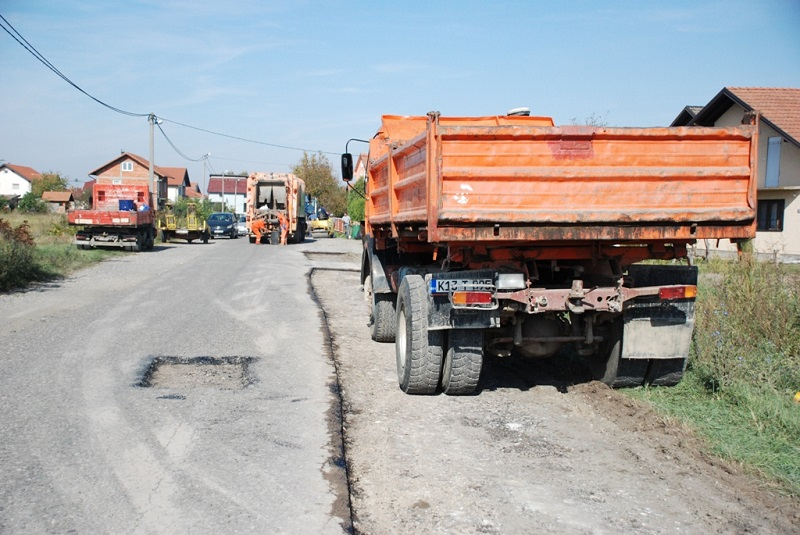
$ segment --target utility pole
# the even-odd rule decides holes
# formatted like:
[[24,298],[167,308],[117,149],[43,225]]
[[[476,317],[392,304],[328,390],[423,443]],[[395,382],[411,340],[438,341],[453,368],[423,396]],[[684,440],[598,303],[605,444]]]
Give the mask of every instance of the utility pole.
[[148,181],[150,192],[150,210],[156,210],[157,193],[154,188],[154,126],[156,118],[154,114],[148,114],[149,130],[149,170]]
[[210,158],[211,153],[206,153],[208,154],[203,155],[203,191],[200,193],[204,193],[207,198],[208,194],[206,182],[207,170],[207,160],[209,156]]
[[156,182],[154,175],[154,125],[163,122],[152,113],[148,115],[148,121],[150,125],[149,132],[150,136],[149,151],[149,171],[148,182],[151,195],[151,200],[150,204],[151,210],[156,210],[158,207],[158,194]]

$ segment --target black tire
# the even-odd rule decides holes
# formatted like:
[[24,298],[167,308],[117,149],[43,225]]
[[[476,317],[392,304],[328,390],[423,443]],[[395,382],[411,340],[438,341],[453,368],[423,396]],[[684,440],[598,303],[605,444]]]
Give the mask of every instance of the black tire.
[[255,244],[256,243],[256,239],[255,236],[249,236],[249,241],[251,244]]
[[270,239],[270,244],[275,245],[279,245],[280,243],[280,232],[276,230],[277,231],[271,231],[270,234],[269,241]]
[[483,332],[475,330],[450,330],[448,337],[448,346],[445,354],[442,375],[442,391],[448,395],[463,395],[473,393],[478,385],[483,359]]
[[680,382],[686,369],[688,359],[684,358],[676,358],[674,359],[650,359],[645,382],[654,386],[675,386]]
[[169,235],[167,231],[166,230],[162,230],[160,233],[160,241],[163,243],[168,243],[169,239]]
[[367,276],[365,280],[365,298],[368,304],[368,309],[370,320],[370,332],[372,340],[383,343],[390,343],[395,342],[396,334],[396,317],[395,296],[392,292],[388,293],[375,294],[372,286],[371,277]]
[[613,321],[610,327],[607,341],[601,347],[600,351],[596,355],[589,357],[588,364],[594,379],[598,380],[614,388],[641,386],[644,382],[648,371],[649,359],[624,359],[620,358],[622,352],[623,334],[624,325],[621,316]]
[[407,394],[435,394],[439,385],[443,356],[442,331],[428,330],[427,303],[426,287],[423,278],[418,275],[407,275],[402,281],[398,294],[396,322],[396,339],[395,344],[399,386]]
[[208,233],[204,233],[202,236],[202,241],[204,244],[208,244],[209,240],[209,235]]
[[131,247],[131,250],[135,252],[141,252],[142,248],[143,238],[141,233],[140,233],[136,235],[136,240],[134,243]]

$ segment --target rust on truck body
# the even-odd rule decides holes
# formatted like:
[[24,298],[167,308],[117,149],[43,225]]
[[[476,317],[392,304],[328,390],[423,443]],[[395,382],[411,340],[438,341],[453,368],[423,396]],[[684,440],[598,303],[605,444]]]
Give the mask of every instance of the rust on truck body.
[[[584,359],[594,378],[614,386],[675,385],[684,374],[692,338],[698,271],[689,258],[690,246],[700,239],[729,239],[738,243],[756,236],[757,130],[753,124],[724,128],[617,128],[585,126],[555,126],[550,118],[515,115],[467,118],[441,117],[437,111],[424,116],[383,116],[382,127],[371,140],[367,168],[364,251],[360,275],[370,304],[370,330],[373,341],[395,341],[399,386],[406,393],[462,395],[476,390],[484,355],[546,358],[567,344]],[[341,156],[344,180],[353,179],[352,154]],[[660,264],[641,261],[684,259],[681,263]]]
[[643,243],[676,239],[689,244],[698,239],[746,239],[755,236],[755,128],[748,126],[729,128],[650,128],[554,127],[548,118],[527,117],[445,118],[433,113],[426,117],[384,116],[383,127],[370,145],[370,188],[367,206],[367,232],[373,227],[390,229],[393,238],[402,238],[404,226],[413,233],[424,229],[424,240],[429,243],[474,242],[554,242],[606,241]]

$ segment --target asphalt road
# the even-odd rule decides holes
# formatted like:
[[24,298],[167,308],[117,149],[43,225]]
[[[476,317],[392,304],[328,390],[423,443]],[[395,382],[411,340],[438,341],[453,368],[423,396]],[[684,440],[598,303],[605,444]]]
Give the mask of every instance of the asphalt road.
[[0,533],[227,533],[343,533],[350,527],[346,480],[337,435],[338,393],[319,308],[310,293],[307,274],[313,263],[303,250],[322,250],[344,240],[319,240],[285,247],[250,245],[246,239],[218,240],[206,244],[158,244],[153,252],[128,254],[77,273],[75,277],[0,298]]
[[393,344],[372,342],[358,272],[361,244],[354,240],[322,238],[291,246],[251,245],[245,239],[212,241],[208,244],[159,244],[154,252],[123,255],[59,282],[0,298],[0,534],[59,533],[124,534],[348,533],[617,534],[799,533],[798,499],[776,495],[751,476],[707,454],[695,436],[635,402],[559,362],[514,358],[486,358],[477,393],[471,396],[407,396],[398,388]]

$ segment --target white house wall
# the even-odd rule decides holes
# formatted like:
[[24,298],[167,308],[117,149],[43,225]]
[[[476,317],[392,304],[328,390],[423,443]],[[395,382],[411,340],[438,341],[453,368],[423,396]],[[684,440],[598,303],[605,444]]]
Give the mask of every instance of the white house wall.
[[[226,194],[224,196],[224,203],[226,211],[233,209],[235,213],[242,214],[246,212],[245,200],[246,198],[243,193],[237,194]],[[216,211],[220,208],[220,203],[222,200],[222,195],[215,193],[208,194],[208,199]]]
[[3,168],[0,172],[0,195],[19,195],[20,197],[31,191],[31,183],[26,179],[11,170],[7,168]]
[[[779,137],[780,134],[762,121],[759,133],[757,167],[757,198],[761,200],[784,199],[783,232],[758,231],[752,245],[755,251],[766,255],[777,254],[795,256],[800,260],[800,148],[785,140],[781,143],[780,154],[780,171],[779,186],[775,188],[766,188],[766,166],[768,141],[770,137]],[[734,104],[714,125],[719,126],[737,126],[741,124],[744,109]],[[728,252],[735,251],[736,247],[727,240],[722,240],[718,248],[714,242],[711,247]]]

